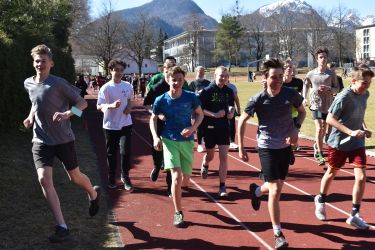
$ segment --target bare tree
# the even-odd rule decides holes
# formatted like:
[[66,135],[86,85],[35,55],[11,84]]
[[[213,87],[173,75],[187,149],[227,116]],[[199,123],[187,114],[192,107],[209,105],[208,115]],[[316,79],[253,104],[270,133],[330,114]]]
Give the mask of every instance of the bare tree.
[[78,36],[80,31],[89,24],[90,20],[89,9],[89,5],[88,0],[72,0],[72,13],[73,19],[72,26],[70,30],[70,34],[74,37]]
[[122,34],[123,38],[123,42],[126,49],[121,53],[124,53],[127,58],[129,58],[133,61],[138,65],[138,73],[142,75],[142,66],[144,59],[150,57],[150,53],[151,47],[154,41],[154,36],[153,31],[151,27],[151,20],[144,14],[140,14],[138,19],[126,28]]
[[79,40],[80,44],[85,50],[89,54],[95,56],[97,63],[103,67],[106,71],[106,74],[109,74],[107,66],[110,60],[118,56],[120,51],[123,47],[122,42],[122,34],[125,27],[124,21],[114,15],[114,11],[112,7],[112,1],[110,0],[108,1],[103,1],[102,11],[98,19],[85,27],[79,35]]
[[[202,29],[202,23],[199,17],[196,13],[191,13],[191,17],[190,17],[188,22],[186,23],[185,24],[185,30],[188,32],[189,36],[189,41],[185,48],[183,50],[183,56],[187,62],[187,64],[191,64],[191,71],[194,71],[194,68],[198,65],[196,65],[198,53],[198,49],[199,33]],[[190,58],[190,62],[188,61]]]
[[265,19],[258,15],[246,15],[241,18],[241,22],[246,31],[244,37],[244,43],[249,51],[249,59],[251,59],[252,51],[253,51],[255,55],[255,59],[257,66],[257,71],[259,71],[260,65],[260,61],[263,57],[265,48],[266,38]]
[[340,68],[343,64],[344,58],[353,58],[353,53],[349,54],[346,52],[350,51],[354,51],[355,47],[355,38],[354,31],[353,27],[350,27],[350,21],[351,16],[356,12],[354,10],[350,10],[346,8],[339,2],[337,7],[332,9],[330,17],[332,19],[326,21],[330,23],[330,30],[333,35],[334,42],[335,46],[333,48],[337,54],[338,59]]

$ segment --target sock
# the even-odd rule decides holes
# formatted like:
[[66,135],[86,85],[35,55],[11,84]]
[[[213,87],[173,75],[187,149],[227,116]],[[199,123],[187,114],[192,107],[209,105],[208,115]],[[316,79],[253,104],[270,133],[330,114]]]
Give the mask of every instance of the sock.
[[262,187],[258,186],[255,191],[256,198],[257,197],[261,197],[262,195],[261,188]]
[[66,224],[60,224],[57,226],[64,228],[64,229],[68,229]]
[[326,194],[320,193],[318,197],[318,202],[321,203],[325,203],[326,199]]
[[358,212],[359,213],[360,208],[360,204],[353,204],[352,207],[351,216],[355,216]]
[[183,212],[182,211],[178,211],[178,212],[175,213],[177,214],[183,214]]
[[220,183],[220,187],[226,186],[225,185],[225,183],[221,182]]
[[280,234],[281,232],[281,225],[275,225],[271,226],[273,227],[274,236],[275,234],[276,236]]

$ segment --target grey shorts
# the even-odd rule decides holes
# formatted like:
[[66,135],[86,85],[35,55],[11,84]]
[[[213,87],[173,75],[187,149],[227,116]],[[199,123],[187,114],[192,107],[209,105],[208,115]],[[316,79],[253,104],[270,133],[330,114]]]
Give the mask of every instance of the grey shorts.
[[33,155],[34,162],[36,169],[50,166],[51,168],[53,165],[55,155],[63,164],[66,170],[73,170],[78,166],[76,153],[75,148],[74,141],[66,143],[55,145],[47,145],[42,143],[36,142],[33,143],[32,151]]

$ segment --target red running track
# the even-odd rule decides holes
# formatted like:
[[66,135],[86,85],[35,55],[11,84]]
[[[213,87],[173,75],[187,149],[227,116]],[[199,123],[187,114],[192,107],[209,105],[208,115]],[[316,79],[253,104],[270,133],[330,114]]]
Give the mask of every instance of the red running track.
[[[205,180],[201,179],[199,172],[203,154],[195,152],[194,166],[190,187],[183,192],[183,209],[187,227],[180,229],[175,228],[172,224],[174,210],[172,200],[166,196],[165,174],[161,173],[156,183],[150,181],[149,175],[152,168],[151,143],[148,120],[149,116],[142,106],[137,106],[133,113],[134,130],[133,137],[133,153],[134,165],[130,174],[135,190],[130,194],[120,187],[116,190],[108,190],[114,216],[113,224],[118,227],[122,246],[126,249],[273,249],[274,243],[272,230],[265,196],[259,211],[253,211],[250,205],[248,187],[251,182],[262,184],[258,177],[260,165],[258,156],[254,149],[256,145],[255,137],[256,126],[248,125],[244,142],[248,149],[250,159],[248,163],[242,162],[238,157],[238,152],[229,152],[229,170],[226,184],[229,197],[221,200],[217,195],[219,182],[218,175],[218,154],[210,166],[209,177]],[[328,221],[323,222],[315,219],[313,196],[319,192],[320,180],[324,171],[313,158],[312,141],[301,139],[299,144],[303,149],[296,154],[296,163],[290,167],[289,176],[284,186],[280,204],[282,212],[281,216],[283,231],[292,248],[323,249],[375,249],[375,234],[374,227],[367,231],[359,231],[346,224],[345,221],[351,208],[351,193],[353,182],[353,171],[349,166],[342,169],[332,184],[328,198],[329,204],[327,208]],[[106,183],[106,164],[104,138],[101,127],[102,115],[95,110],[95,100],[89,100],[89,107],[86,113],[86,123],[97,156],[104,186]],[[375,194],[374,183],[367,182],[366,190],[360,213],[370,224],[375,224],[374,209]],[[375,158],[368,158],[368,177],[375,180]]]

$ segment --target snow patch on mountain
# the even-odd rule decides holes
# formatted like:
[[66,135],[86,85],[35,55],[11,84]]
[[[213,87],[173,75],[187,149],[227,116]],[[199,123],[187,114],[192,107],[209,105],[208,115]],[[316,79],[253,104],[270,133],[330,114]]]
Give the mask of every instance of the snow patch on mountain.
[[306,13],[311,13],[311,12],[313,8],[303,0],[281,0],[274,3],[268,5],[262,6],[264,7],[259,8],[259,14],[265,17],[268,17],[273,15],[274,14],[281,14],[289,12]]

